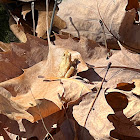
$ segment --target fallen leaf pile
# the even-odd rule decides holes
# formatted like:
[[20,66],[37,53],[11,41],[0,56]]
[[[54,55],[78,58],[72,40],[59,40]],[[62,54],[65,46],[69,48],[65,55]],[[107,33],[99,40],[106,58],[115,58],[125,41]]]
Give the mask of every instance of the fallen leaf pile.
[[[67,29],[63,32],[56,34],[53,43],[39,38],[46,34],[46,23],[41,21],[46,18],[45,6],[43,3],[37,4],[41,1],[36,1],[36,10],[38,10],[38,23],[36,27],[37,37],[24,33],[26,39],[21,41],[26,43],[6,43],[0,42],[0,130],[0,138],[8,140],[25,139],[37,139],[41,140],[45,139],[66,140],[116,140],[114,139],[131,140],[140,139],[140,61],[138,33],[139,26],[133,24],[135,16],[134,8],[137,8],[137,1],[120,1],[115,1],[111,0],[107,1],[93,0],[89,3],[84,0],[76,1],[63,1],[59,6],[58,16],[53,24],[61,30],[67,22]],[[104,20],[104,24],[105,31],[109,31],[105,27],[109,27],[112,33],[118,37],[118,41],[114,39],[106,33],[107,41],[111,42],[107,48],[103,46],[105,37],[99,19]],[[23,20],[27,17],[30,10],[30,3],[24,3],[20,12],[23,16]],[[128,23],[127,28],[129,28],[127,36],[124,35],[126,31],[120,34],[120,29],[124,25],[124,20]],[[77,30],[80,31],[80,38],[77,37]],[[125,19],[128,13],[130,19]],[[127,6],[129,12],[124,10]],[[131,39],[128,38],[131,32]],[[128,27],[131,23],[132,28]],[[107,64],[111,64],[109,68]],[[125,45],[128,43],[130,46]]]

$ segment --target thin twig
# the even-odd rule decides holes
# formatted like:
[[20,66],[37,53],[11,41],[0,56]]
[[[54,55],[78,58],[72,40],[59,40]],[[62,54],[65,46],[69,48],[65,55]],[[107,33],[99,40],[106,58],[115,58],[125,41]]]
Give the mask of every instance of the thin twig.
[[44,128],[48,135],[50,135],[51,139],[54,140],[53,136],[52,136],[46,127],[45,123],[44,122],[43,117],[42,117],[39,105],[38,105],[34,96],[31,89],[30,89],[32,96],[33,97],[35,102],[36,102],[37,106],[37,107],[39,114],[40,117]]
[[[114,68],[125,69],[135,71],[140,73],[140,69],[133,68],[129,67],[119,66],[112,66],[109,68]],[[102,66],[96,67],[93,66],[93,67],[90,66],[90,68],[94,68],[94,69],[99,68],[106,68],[106,66]]]
[[80,34],[78,30],[74,24],[72,20],[72,17],[69,17],[69,19],[72,25],[77,32],[78,36],[78,38],[80,38]]
[[34,7],[35,3],[33,2],[31,2],[31,8],[32,14],[33,26],[33,34],[35,37],[35,22],[34,11]]
[[50,24],[49,33],[49,37],[50,37],[52,29],[54,18],[56,8],[57,4],[57,0],[55,0],[53,11]]
[[102,21],[103,20],[99,20],[100,23],[103,31],[103,34],[105,45],[107,52],[107,60],[111,55],[110,50],[107,45],[107,41],[105,33],[104,25]]
[[[96,0],[97,4],[97,8],[98,12],[99,15],[101,20],[108,31],[114,38],[122,44],[133,50],[134,50],[134,48],[133,48],[127,44],[120,40],[113,34],[111,30],[110,31],[103,19],[100,12],[98,4],[98,1]],[[135,48],[135,50],[137,50],[139,53],[140,49]]]
[[107,66],[107,69],[104,77],[101,83],[101,85],[94,99],[90,108],[87,116],[85,121],[84,126],[85,127],[87,120],[92,109],[96,101],[96,100],[98,97],[102,88],[103,83],[105,79],[109,69],[111,65],[111,62],[109,62]]
[[49,32],[48,19],[48,15],[49,17],[48,12],[48,7],[49,3],[48,0],[46,0],[46,20],[47,32],[48,43],[48,47],[49,45],[51,42],[50,41]]
[[104,27],[104,25],[102,21],[103,20],[99,20],[100,24],[102,28],[104,37],[105,45],[105,46],[108,51],[108,48],[106,38]]

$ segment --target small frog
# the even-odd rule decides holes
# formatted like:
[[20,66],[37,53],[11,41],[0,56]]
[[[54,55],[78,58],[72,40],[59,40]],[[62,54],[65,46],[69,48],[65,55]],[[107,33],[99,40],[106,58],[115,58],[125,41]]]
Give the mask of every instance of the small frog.
[[65,51],[63,55],[62,60],[60,64],[59,69],[58,77],[63,78],[68,78],[72,75],[73,75],[76,69],[75,65],[77,64],[75,64],[77,60],[76,58],[73,62],[71,59],[71,53],[67,51]]

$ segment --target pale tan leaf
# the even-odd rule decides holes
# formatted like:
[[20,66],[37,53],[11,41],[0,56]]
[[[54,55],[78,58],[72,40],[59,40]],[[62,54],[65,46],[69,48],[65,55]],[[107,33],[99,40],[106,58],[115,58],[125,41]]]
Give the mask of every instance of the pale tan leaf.
[[[130,0],[128,4],[128,0],[107,0],[101,1],[103,0],[91,0],[88,4],[86,0],[81,0],[77,1],[73,0],[68,0],[66,1],[62,1],[62,2],[59,6],[58,16],[62,19],[67,23],[67,29],[63,29],[62,31],[70,33],[75,36],[77,37],[78,35],[87,37],[89,39],[94,40],[98,42],[104,43],[104,34],[101,26],[98,20],[102,20],[104,26],[107,42],[113,45],[115,45],[116,39],[114,39],[113,35],[117,38],[121,40],[123,42],[128,45],[127,48],[132,49],[138,52],[140,52],[140,42],[139,38],[140,34],[139,29],[140,27],[135,24],[133,24],[134,20],[138,14],[136,13],[136,9],[137,11],[139,6],[137,0],[133,1],[134,0]],[[127,5],[131,7],[129,9],[130,11],[128,12],[125,10]],[[70,16],[71,18],[73,20],[70,20]]]
[[[86,87],[87,86],[83,84],[79,81],[78,83],[78,80],[62,79],[62,85],[60,82],[59,77],[57,77],[59,70],[59,66],[62,60],[63,55],[66,49],[51,45],[50,51],[48,55],[48,59],[39,63],[28,69],[24,70],[24,74],[16,78],[0,83],[0,87],[2,88],[1,93],[2,99],[3,97],[6,93],[4,92],[9,92],[9,100],[4,104],[10,104],[12,101],[14,106],[21,106],[21,108],[16,107],[19,112],[23,112],[27,110],[27,114],[26,112],[22,117],[21,113],[13,115],[14,114],[9,114],[8,117],[9,117],[16,120],[22,119],[26,119],[32,122],[36,121],[36,120],[40,119],[40,117],[39,112],[41,112],[42,117],[46,117],[62,109],[62,104],[59,98],[58,93],[63,97],[62,95],[64,95],[65,100],[69,103],[69,102],[73,102],[80,98],[80,95],[86,94],[87,93],[91,91],[91,90]],[[85,67],[85,71],[87,68],[79,53],[74,51],[69,50],[67,50],[71,52],[72,58],[72,59],[77,58],[80,62],[78,65],[77,70],[80,71],[84,69]],[[3,110],[7,111],[11,111],[12,110],[7,110],[6,106],[3,106]],[[73,89],[76,85],[77,91],[73,90]],[[39,76],[43,76],[46,78],[39,78]],[[37,110],[39,105],[40,110],[41,111]],[[52,79],[57,80],[55,81],[51,81]],[[31,115],[34,117],[29,118],[30,116]],[[68,90],[71,88],[72,90]]]
[[135,88],[131,91],[134,93],[139,96],[140,94],[140,79],[135,79],[131,81],[133,81],[134,82],[135,86]]
[[101,46],[94,41],[88,39],[82,36],[80,39],[81,40],[77,40],[66,35],[55,35],[56,39],[55,41],[56,45],[62,46],[62,47],[74,50],[74,51],[78,51],[81,55],[85,62],[89,63],[87,64],[92,64],[96,61],[101,58],[106,58],[107,54],[107,51],[105,47]]

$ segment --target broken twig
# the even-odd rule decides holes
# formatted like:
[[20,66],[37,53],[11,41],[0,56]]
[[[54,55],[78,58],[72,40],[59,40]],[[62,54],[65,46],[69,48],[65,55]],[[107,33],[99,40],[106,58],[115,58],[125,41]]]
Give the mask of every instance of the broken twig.
[[107,66],[107,69],[104,77],[101,83],[101,85],[94,99],[90,108],[87,116],[85,121],[84,126],[85,127],[88,117],[94,105],[96,100],[99,95],[100,92],[102,88],[103,83],[105,79],[109,69],[112,63],[110,61]]
[[35,6],[34,2],[31,2],[31,8],[32,14],[33,26],[33,34],[35,37],[35,21],[34,8],[34,4]]

